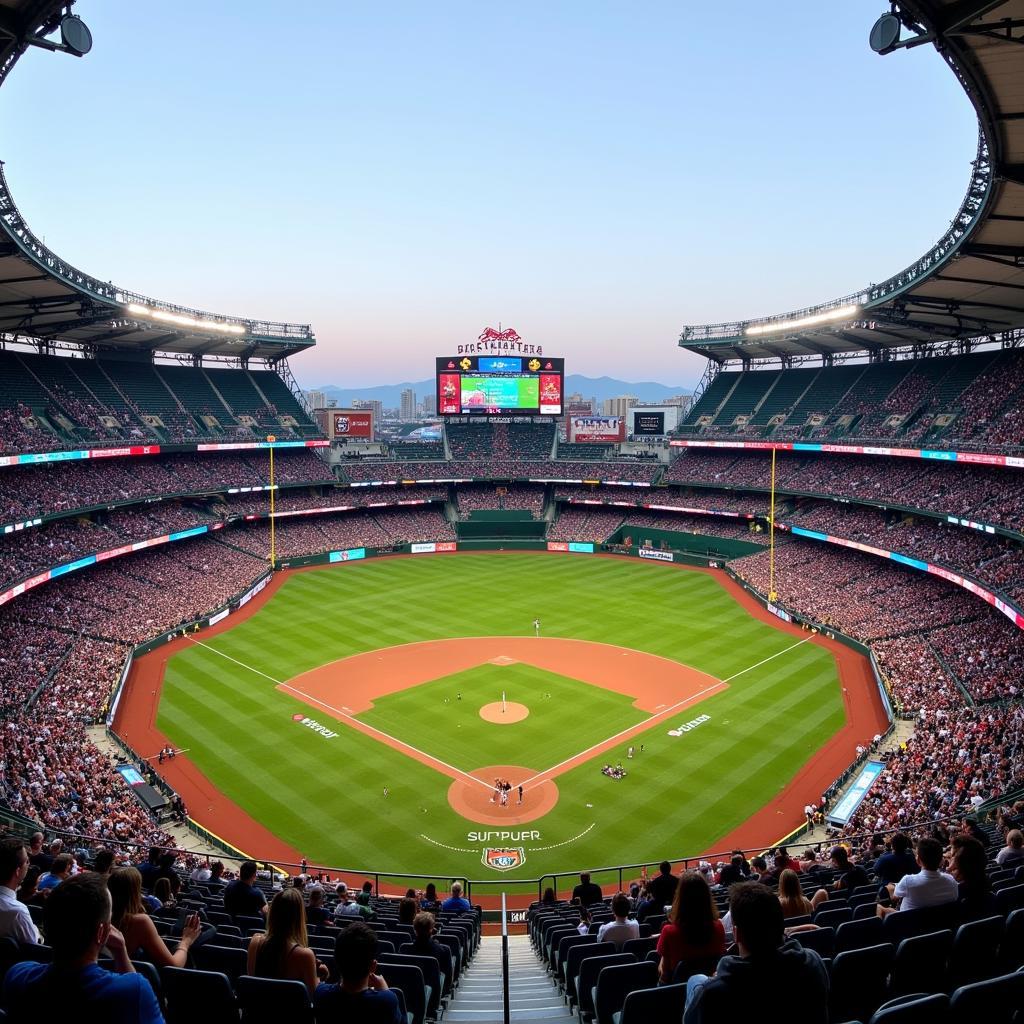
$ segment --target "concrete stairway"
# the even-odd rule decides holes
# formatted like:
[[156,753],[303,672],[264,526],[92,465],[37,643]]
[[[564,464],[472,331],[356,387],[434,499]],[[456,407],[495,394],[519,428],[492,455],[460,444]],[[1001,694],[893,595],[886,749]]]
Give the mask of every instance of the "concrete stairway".
[[[527,936],[510,936],[509,941],[509,981],[511,1020],[517,1024],[527,1024],[532,1021],[554,1022],[561,1021],[568,1022],[574,1019],[558,990],[534,952]],[[443,1018],[443,1024],[466,1022],[477,1024],[499,1024],[503,1021],[502,1002],[501,937],[484,937],[474,959],[463,975],[458,991]]]

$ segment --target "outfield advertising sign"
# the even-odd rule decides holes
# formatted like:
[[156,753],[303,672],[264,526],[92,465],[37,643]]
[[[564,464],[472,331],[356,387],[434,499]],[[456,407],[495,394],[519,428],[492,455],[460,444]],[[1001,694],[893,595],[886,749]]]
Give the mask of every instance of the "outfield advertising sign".
[[345,562],[363,559],[366,557],[366,548],[357,548],[355,549],[349,549],[341,551],[333,551],[329,553],[329,563]]
[[847,824],[882,771],[884,767],[883,763],[878,761],[868,761],[863,767],[852,787],[843,798],[828,815],[828,820],[832,823],[843,825]]
[[651,560],[656,560],[666,562],[674,562],[674,554],[671,552],[642,547],[637,550],[639,557]]

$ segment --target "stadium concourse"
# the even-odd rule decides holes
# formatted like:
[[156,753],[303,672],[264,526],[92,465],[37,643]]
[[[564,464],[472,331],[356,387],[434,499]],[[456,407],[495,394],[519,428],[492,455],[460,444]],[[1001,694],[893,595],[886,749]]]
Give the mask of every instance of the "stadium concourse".
[[[517,949],[519,1020],[566,1016],[565,1006],[598,1023],[680,1019],[688,976],[717,970],[719,999],[732,961],[718,961],[749,907],[729,884],[755,877],[773,891],[794,884],[787,953],[829,980],[829,995],[795,987],[786,993],[787,1012],[835,1022],[870,1019],[886,999],[923,993],[928,1020],[941,1021],[949,1003],[962,1015],[1024,1006],[1024,871],[1019,831],[1024,823],[1024,412],[1024,144],[1021,3],[900,2],[873,35],[882,51],[933,40],[977,107],[981,133],[971,190],[948,232],[925,258],[892,279],[822,306],[756,321],[685,328],[679,343],[708,359],[699,394],[675,432],[622,444],[568,442],[556,416],[452,418],[440,443],[333,444],[305,407],[288,364],[316,343],[310,326],[223,316],[140,296],[70,267],[30,231],[0,176],[0,794],[6,832],[32,841],[29,868],[17,840],[5,846],[7,913],[25,929],[0,935],[1,966],[62,956],[59,906],[96,880],[62,881],[80,868],[140,863],[155,932],[181,944],[175,961],[162,941],[148,941],[140,964],[169,1020],[258,1018],[257,1004],[274,1005],[278,1019],[310,1019],[308,992],[253,985],[246,948],[265,922],[233,905],[201,856],[175,846],[168,822],[188,820],[187,809],[160,777],[161,757],[111,757],[89,740],[88,727],[105,723],[131,657],[156,642],[220,621],[291,564],[377,554],[450,551],[467,542],[502,547],[512,534],[558,558],[572,545],[606,554],[716,567],[781,616],[861,646],[874,661],[894,715],[913,726],[908,739],[882,754],[873,736],[851,753],[852,771],[872,752],[883,766],[851,814],[819,820],[799,863],[760,834],[733,863],[705,863],[699,850],[650,850],[650,859],[694,866],[677,889],[703,895],[665,921],[674,883],[640,872],[628,904],[583,887],[592,921],[553,894],[527,912],[532,953]],[[416,906],[438,911],[436,941],[419,941],[405,905],[374,890],[354,903],[330,873],[292,864],[292,877],[261,873],[247,899],[310,907],[309,945],[329,970],[339,969],[358,916],[373,917],[383,975],[403,994],[410,1022],[496,1019],[492,951],[473,964],[481,933],[479,910],[416,893]],[[42,37],[63,30],[61,47],[75,53],[83,31],[66,3],[7,0],[3,6],[0,78]],[[907,835],[928,873],[936,839],[957,882],[944,906],[888,913],[894,856],[907,862],[895,833]],[[675,964],[670,952],[700,899],[722,913],[721,942]],[[686,1022],[772,1017],[768,969],[726,1013],[687,1011]],[[598,927],[634,911],[641,918],[632,947],[599,942]],[[179,909],[200,913],[204,939],[184,958],[192,931]],[[250,871],[225,851],[226,878]],[[270,451],[274,452],[274,518],[269,517]],[[821,792],[832,797],[841,780],[823,778]],[[52,946],[30,942],[40,922]]]

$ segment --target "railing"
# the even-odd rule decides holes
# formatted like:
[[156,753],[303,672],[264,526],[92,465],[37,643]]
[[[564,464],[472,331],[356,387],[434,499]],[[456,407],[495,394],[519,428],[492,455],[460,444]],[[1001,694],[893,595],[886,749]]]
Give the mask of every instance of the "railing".
[[511,1016],[509,982],[508,931],[507,926],[508,918],[506,893],[501,894],[501,958],[502,978],[503,1024],[510,1024]]

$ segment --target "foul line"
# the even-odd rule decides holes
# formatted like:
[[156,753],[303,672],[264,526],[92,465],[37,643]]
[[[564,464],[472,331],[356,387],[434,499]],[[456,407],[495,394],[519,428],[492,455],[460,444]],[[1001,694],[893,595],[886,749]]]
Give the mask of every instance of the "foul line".
[[784,649],[702,690],[635,725],[627,728],[579,753],[522,782],[524,787],[545,777],[572,762],[586,759],[594,752],[613,743],[622,736],[643,731],[658,720],[672,715],[677,710],[727,685],[733,680],[793,650],[812,639],[814,635],[810,635]]
[[763,665],[789,652],[813,639],[815,634],[812,634],[784,649],[734,674],[722,681],[726,683]]
[[267,679],[283,690],[287,690],[307,701],[320,706],[345,720],[358,731],[374,734],[385,739],[399,749],[410,751],[433,766],[442,766],[447,774],[469,780],[491,791],[494,786],[445,762],[440,759],[370,725],[360,721],[353,716],[257,669],[228,655],[201,641],[192,639],[192,642],[246,669]]

